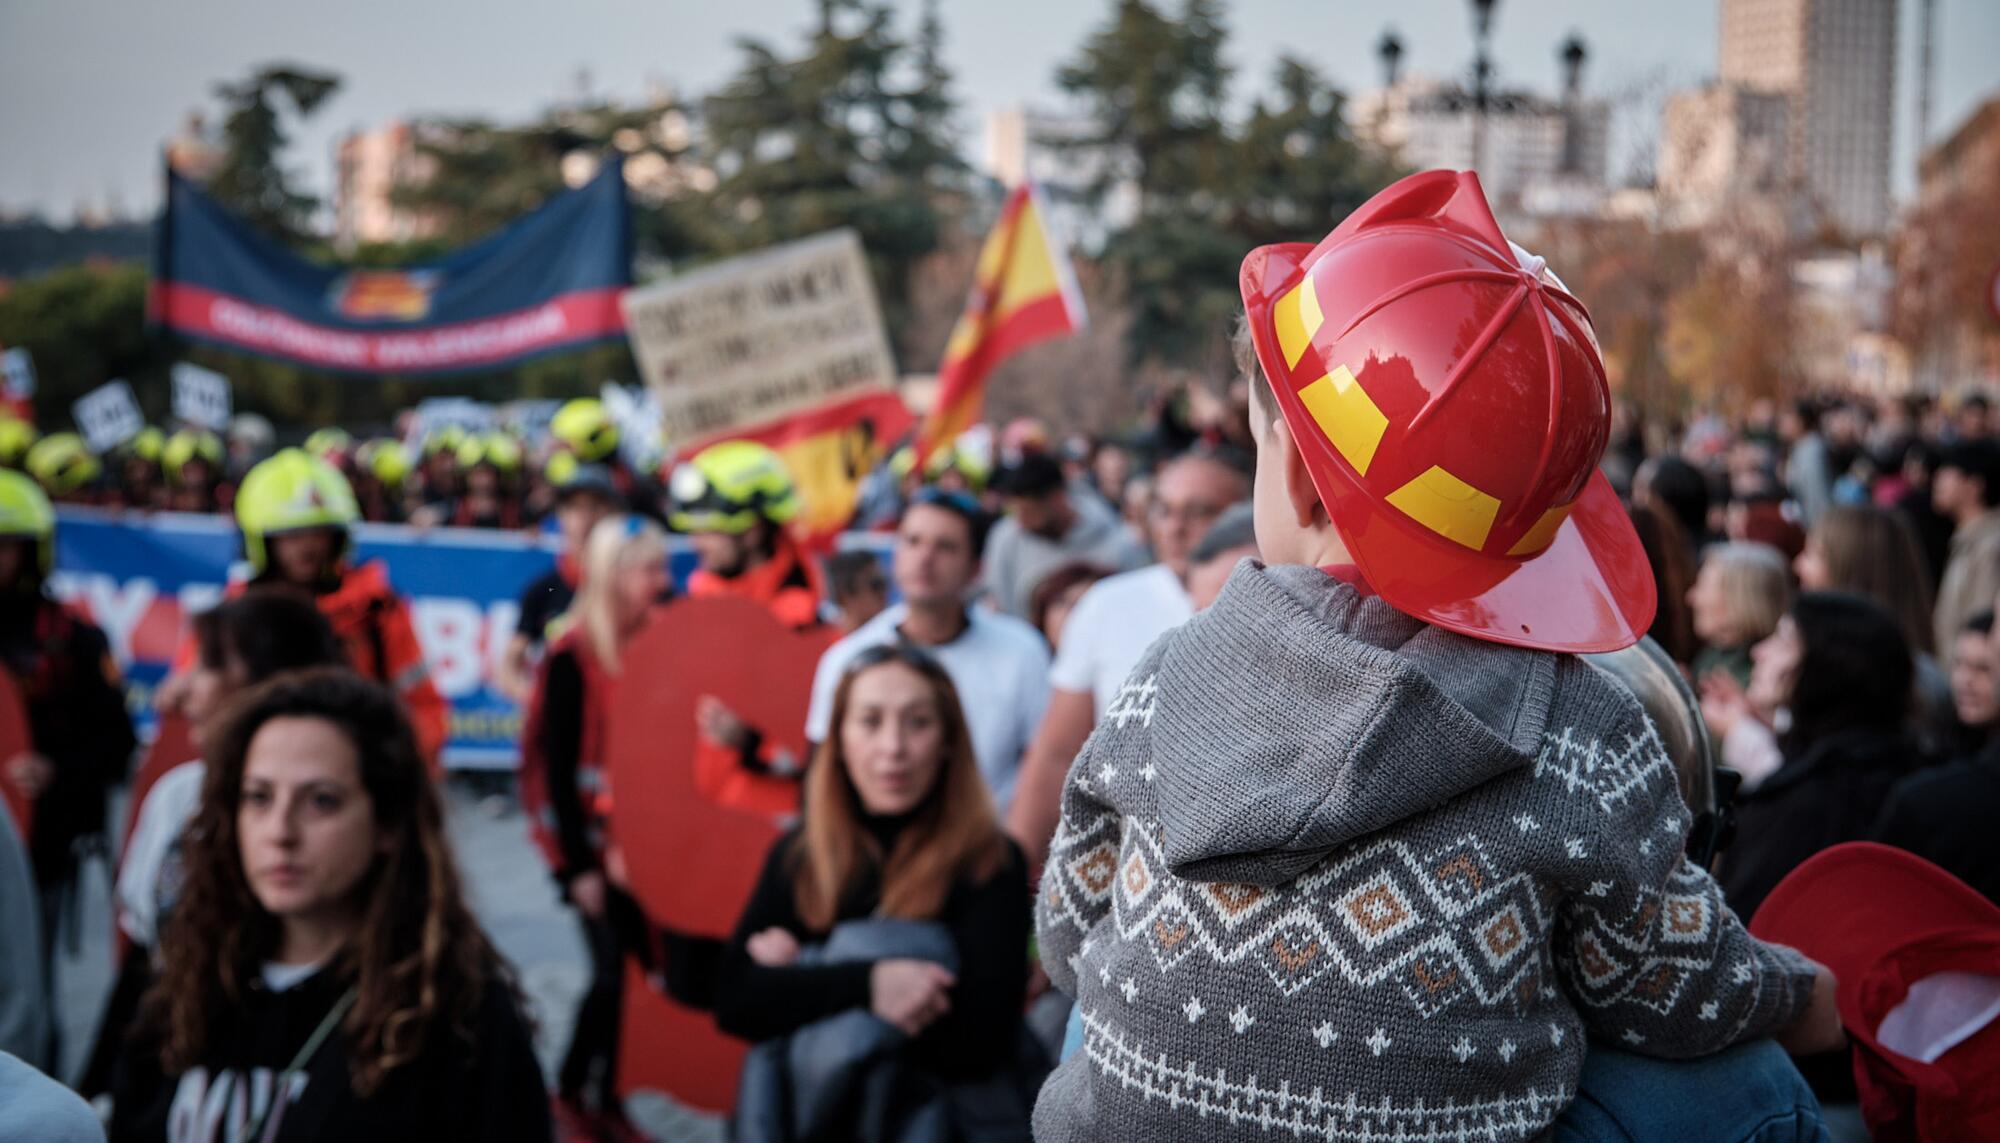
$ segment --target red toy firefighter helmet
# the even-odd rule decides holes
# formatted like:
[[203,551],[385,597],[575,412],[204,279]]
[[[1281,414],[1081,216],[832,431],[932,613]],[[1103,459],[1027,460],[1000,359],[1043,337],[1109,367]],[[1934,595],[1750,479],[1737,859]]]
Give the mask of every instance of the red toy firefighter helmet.
[[1241,288],[1258,357],[1335,526],[1371,587],[1397,609],[1447,629],[1499,643],[1556,651],[1605,652],[1637,643],[1653,620],[1657,600],[1648,562],[1620,501],[1597,469],[1610,430],[1610,396],[1589,314],[1545,265],[1505,239],[1472,172],[1434,171],[1405,178],[1375,196],[1316,246],[1292,244],[1258,248],[1242,264]]

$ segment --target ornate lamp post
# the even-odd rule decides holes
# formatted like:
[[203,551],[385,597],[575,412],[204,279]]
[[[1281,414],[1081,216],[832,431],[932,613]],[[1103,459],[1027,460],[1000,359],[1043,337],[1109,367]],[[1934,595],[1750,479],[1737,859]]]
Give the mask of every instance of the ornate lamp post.
[[1498,0],[1471,0],[1475,39],[1474,81],[1473,164],[1475,171],[1484,165],[1485,119],[1490,97],[1492,70],[1490,51],[1490,38],[1492,19]]

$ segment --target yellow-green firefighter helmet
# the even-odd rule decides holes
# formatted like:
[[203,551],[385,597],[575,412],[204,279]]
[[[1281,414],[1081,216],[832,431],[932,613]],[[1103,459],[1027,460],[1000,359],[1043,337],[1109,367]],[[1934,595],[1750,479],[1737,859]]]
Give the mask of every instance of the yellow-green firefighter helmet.
[[800,501],[791,475],[776,452],[761,444],[741,440],[725,442],[709,447],[675,469],[668,484],[671,504],[670,522],[675,529],[686,533],[719,532],[741,536],[761,520],[773,525],[785,525],[800,513]]

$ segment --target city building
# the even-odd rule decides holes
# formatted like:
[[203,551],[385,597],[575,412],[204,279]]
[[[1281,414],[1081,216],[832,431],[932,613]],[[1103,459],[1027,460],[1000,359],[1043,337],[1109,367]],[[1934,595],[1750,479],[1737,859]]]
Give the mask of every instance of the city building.
[[1664,224],[1677,228],[1706,227],[1727,214],[1739,215],[1752,210],[1768,210],[1781,219],[1787,178],[1787,121],[1789,102],[1786,96],[1716,83],[1670,96],[1663,111],[1656,170],[1658,191],[1665,208]]
[[168,165],[181,176],[197,182],[206,182],[219,165],[223,155],[222,148],[207,126],[205,118],[199,111],[188,113],[181,130],[167,141],[165,151]]
[[437,230],[435,222],[394,203],[393,192],[399,186],[414,185],[429,177],[430,165],[416,145],[421,126],[395,120],[376,130],[351,132],[338,143],[335,156],[334,241],[337,248],[346,251],[368,244],[405,242],[432,236]]
[[1786,98],[1785,176],[1797,190],[1812,222],[1857,238],[1882,234],[1889,227],[1897,10],[1896,0],[1722,0],[1720,7],[1719,79],[1722,85]]
[[1592,214],[1607,188],[1610,107],[1602,101],[1582,98],[1575,90],[1556,101],[1521,90],[1493,93],[1482,116],[1472,93],[1458,84],[1410,76],[1386,88],[1361,93],[1348,103],[1348,121],[1358,137],[1393,153],[1408,167],[1475,169],[1489,198],[1501,214]]

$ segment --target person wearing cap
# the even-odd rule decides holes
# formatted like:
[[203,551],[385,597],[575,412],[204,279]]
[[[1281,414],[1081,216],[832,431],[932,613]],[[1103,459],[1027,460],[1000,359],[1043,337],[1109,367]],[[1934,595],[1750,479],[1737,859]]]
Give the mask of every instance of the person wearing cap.
[[[331,464],[300,449],[284,449],[247,473],[236,498],[235,510],[252,579],[229,587],[231,597],[254,587],[279,586],[311,594],[341,640],[357,673],[390,688],[406,705],[426,760],[436,769],[448,735],[449,705],[431,678],[412,621],[409,605],[393,588],[382,560],[353,564],[351,530],[361,517],[350,484]],[[172,676],[162,684],[155,701],[163,710],[180,707],[197,656],[193,639],[183,638]]]
[[1947,649],[1968,618],[1991,608],[2000,592],[2000,444],[1980,438],[1955,444],[1945,451],[1933,482],[1932,497],[1935,508],[1952,521],[1954,529],[1933,612],[1935,647]]
[[562,546],[553,569],[527,586],[521,597],[517,625],[495,670],[495,682],[501,691],[518,703],[526,703],[533,689],[535,659],[544,647],[561,633],[561,619],[569,612],[577,591],[583,545],[598,522],[623,510],[623,504],[606,470],[594,464],[576,468],[558,488],[554,514]]
[[996,474],[991,485],[1003,501],[1007,516],[996,525],[989,542],[982,581],[994,605],[1005,614],[1025,619],[1032,590],[1044,575],[1067,562],[1084,561],[1127,571],[1145,564],[1148,555],[1142,542],[1098,498],[1073,496],[1058,460],[1033,450]]
[[31,806],[25,837],[40,903],[40,969],[44,983],[53,988],[53,948],[64,906],[78,885],[79,843],[103,834],[109,787],[122,780],[136,742],[125,704],[123,681],[103,631],[51,596],[45,587],[55,559],[56,518],[47,495],[26,475],[0,470],[0,658],[26,711],[28,749],[0,761],[0,777]]
[[1048,701],[1050,653],[1039,633],[1024,621],[970,605],[990,519],[968,494],[923,488],[909,506],[896,534],[891,573],[901,600],[826,650],[816,670],[806,722],[806,738],[817,745],[830,735],[835,695],[850,666],[868,649],[890,643],[916,646],[932,656],[950,677],[963,705],[976,763],[997,811],[1004,813],[1011,800],[1022,757],[1043,715]]
[[1114,1137],[1178,1140],[1344,1137],[1515,1140],[1544,1137],[1577,1094],[1588,1039],[1654,1058],[1697,1057],[1775,1033],[1800,1050],[1838,1043],[1829,976],[1798,952],[1754,940],[1683,849],[1691,819],[1660,737],[1632,693],[1576,656],[1637,643],[1656,609],[1647,563],[1624,509],[1597,467],[1609,431],[1609,388],[1585,311],[1544,264],[1505,240],[1471,172],[1438,171],[1401,179],[1315,245],[1267,246],[1251,253],[1240,272],[1247,317],[1238,352],[1251,379],[1257,452],[1254,522],[1263,561],[1240,564],[1213,606],[1158,640],[1129,675],[1069,775],[1036,909],[1041,960],[1055,986],[1076,1000],[1081,1041],[1040,1090],[1033,1128],[1041,1143]]

